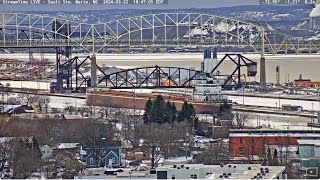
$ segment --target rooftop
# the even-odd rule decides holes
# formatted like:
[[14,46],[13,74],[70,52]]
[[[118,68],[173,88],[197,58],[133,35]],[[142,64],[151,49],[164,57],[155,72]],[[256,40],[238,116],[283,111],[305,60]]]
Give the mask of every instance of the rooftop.
[[266,129],[230,129],[230,133],[249,133],[247,132],[256,133],[320,133],[320,130],[295,130],[279,129],[270,129],[264,128]]
[[307,140],[299,139],[298,142],[299,145],[311,145],[320,146],[320,140],[311,140],[305,139]]
[[222,166],[218,165],[213,165],[193,164],[186,164],[182,165],[167,165],[161,166],[157,168],[157,171],[162,170],[181,171],[182,174],[184,170],[195,170],[206,169],[206,171],[210,171],[212,174],[208,175],[205,179],[217,179],[222,178],[219,176],[228,175],[228,179],[251,179],[258,176],[262,176],[263,179],[273,179],[277,177],[278,175],[282,175],[282,173],[285,169],[285,167],[283,166],[263,166],[259,164],[230,164]]

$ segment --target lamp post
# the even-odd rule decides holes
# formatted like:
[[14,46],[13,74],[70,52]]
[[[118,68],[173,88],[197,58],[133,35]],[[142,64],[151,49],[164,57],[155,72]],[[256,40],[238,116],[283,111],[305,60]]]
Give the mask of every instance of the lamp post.
[[187,141],[189,141],[185,143],[185,147],[186,155],[185,153],[186,157],[186,161],[188,158],[188,150],[190,142],[190,135],[187,131],[186,137],[187,135]]
[[243,107],[244,105],[244,86],[242,89],[243,101]]
[[130,179],[131,180],[131,176],[133,172],[131,171],[129,171],[129,175]]

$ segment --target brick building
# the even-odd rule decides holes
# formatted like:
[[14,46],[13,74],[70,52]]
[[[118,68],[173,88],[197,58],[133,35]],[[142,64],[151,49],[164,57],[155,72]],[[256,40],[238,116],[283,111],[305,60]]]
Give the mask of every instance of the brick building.
[[271,150],[273,154],[276,148],[277,150],[286,148],[287,149],[291,147],[298,147],[298,139],[320,139],[320,130],[286,130],[264,129],[242,129],[240,130],[230,130],[229,137],[229,155],[233,157],[254,156],[262,156],[266,154],[267,150]]

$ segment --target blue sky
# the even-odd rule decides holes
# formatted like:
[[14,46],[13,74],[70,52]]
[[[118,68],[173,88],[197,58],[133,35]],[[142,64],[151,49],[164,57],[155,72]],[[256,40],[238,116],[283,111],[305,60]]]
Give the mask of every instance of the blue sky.
[[71,6],[69,5],[27,5],[28,6],[22,5],[0,5],[0,11],[26,11],[35,10],[48,11],[79,10],[89,10],[114,8],[129,9],[147,9],[154,8],[167,9],[190,8],[207,8],[226,7],[244,5],[257,5],[260,0],[168,0],[170,4],[164,5],[143,6],[141,5],[114,5],[116,6],[110,5],[77,5],[72,8],[65,8]]

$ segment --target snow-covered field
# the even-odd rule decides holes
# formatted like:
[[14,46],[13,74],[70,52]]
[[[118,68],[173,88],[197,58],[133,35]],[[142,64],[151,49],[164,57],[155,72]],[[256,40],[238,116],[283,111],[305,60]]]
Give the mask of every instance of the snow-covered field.
[[0,83],[4,84],[2,85],[7,85],[5,84],[10,83],[10,87],[15,88],[32,88],[42,90],[50,90],[50,82],[33,81],[8,81],[0,80]]
[[276,129],[292,129],[297,130],[316,129],[320,129],[320,128],[309,127],[308,128],[307,123],[312,121],[311,120],[310,118],[299,117],[289,116],[277,115],[259,114],[253,114],[253,113],[249,115],[249,119],[248,124],[252,126],[257,126],[258,122],[258,118],[259,119],[260,125],[266,127],[268,127]]
[[84,99],[70,98],[66,97],[62,97],[50,96],[50,102],[49,106],[52,108],[63,108],[67,106],[68,105],[76,107],[80,107],[86,105],[86,100]]

